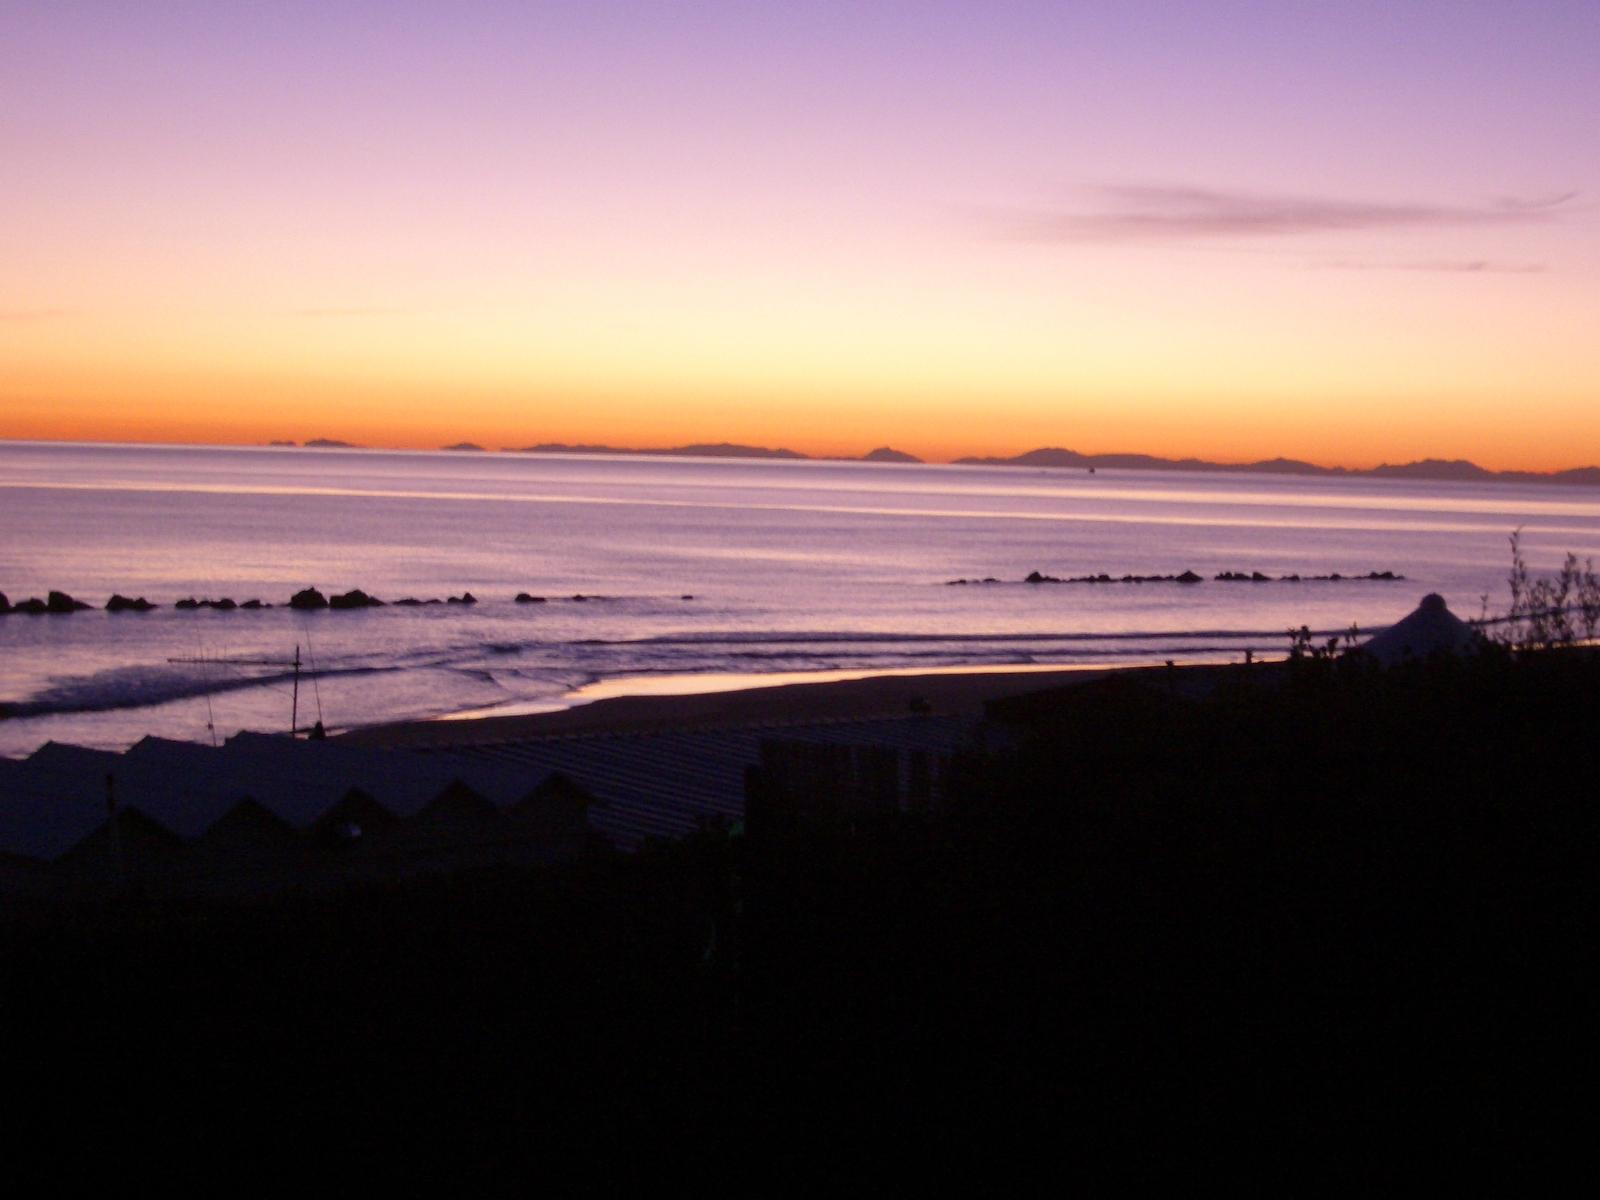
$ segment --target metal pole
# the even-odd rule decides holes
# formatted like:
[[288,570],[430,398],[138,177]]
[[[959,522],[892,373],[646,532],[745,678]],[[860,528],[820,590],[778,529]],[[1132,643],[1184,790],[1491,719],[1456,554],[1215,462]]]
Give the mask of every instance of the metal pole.
[[108,838],[111,863],[111,873],[114,884],[120,887],[123,881],[124,871],[117,802],[116,800],[114,775],[108,773],[105,778],[108,819]]

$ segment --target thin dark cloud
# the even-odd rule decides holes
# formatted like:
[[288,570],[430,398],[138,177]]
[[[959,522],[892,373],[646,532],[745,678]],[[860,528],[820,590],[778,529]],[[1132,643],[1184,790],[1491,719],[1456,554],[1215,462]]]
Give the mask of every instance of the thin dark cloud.
[[1569,209],[1576,192],[1536,198],[1504,198],[1480,205],[1387,202],[1312,196],[1288,196],[1180,186],[1101,186],[1088,191],[1092,202],[1080,210],[1059,209],[1015,214],[1008,223],[1017,235],[1043,241],[1079,242],[1200,241],[1211,239],[1272,238],[1404,228],[1440,228],[1545,223]]
[[305,307],[291,310],[294,315],[310,318],[353,318],[391,316],[407,314],[413,310],[403,307],[363,306],[350,306],[348,307]]
[[1320,264],[1323,269],[1366,271],[1389,271],[1474,274],[1533,274],[1546,272],[1547,266],[1543,263],[1517,263],[1475,259],[1402,262],[1360,261],[1348,261]]

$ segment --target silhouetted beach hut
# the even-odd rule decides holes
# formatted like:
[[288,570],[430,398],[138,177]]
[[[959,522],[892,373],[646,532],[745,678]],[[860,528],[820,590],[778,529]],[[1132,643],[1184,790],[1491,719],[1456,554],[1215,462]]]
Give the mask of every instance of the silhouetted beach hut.
[[509,815],[530,833],[551,845],[566,848],[581,848],[589,833],[588,814],[590,807],[598,802],[594,795],[561,771],[552,770],[532,792],[509,810]]
[[1422,598],[1417,609],[1391,627],[1376,635],[1358,648],[1360,652],[1386,666],[1410,660],[1422,660],[1437,654],[1471,654],[1481,646],[1483,639],[1480,632],[1450,612],[1442,596],[1431,592]]

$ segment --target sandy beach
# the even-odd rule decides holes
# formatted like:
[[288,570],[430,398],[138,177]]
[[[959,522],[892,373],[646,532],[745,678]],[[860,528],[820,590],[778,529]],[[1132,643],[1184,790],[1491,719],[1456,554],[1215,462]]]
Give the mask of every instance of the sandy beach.
[[[1098,679],[1113,673],[1111,669],[1084,669],[988,671],[877,675],[858,679],[795,683],[684,695],[629,695],[610,697],[553,712],[450,720],[413,721],[365,727],[338,736],[350,743],[399,747],[446,747],[550,737],[678,729],[773,725],[905,715],[915,711],[946,714],[980,711],[988,701]],[[1149,667],[1124,670],[1160,671]]]

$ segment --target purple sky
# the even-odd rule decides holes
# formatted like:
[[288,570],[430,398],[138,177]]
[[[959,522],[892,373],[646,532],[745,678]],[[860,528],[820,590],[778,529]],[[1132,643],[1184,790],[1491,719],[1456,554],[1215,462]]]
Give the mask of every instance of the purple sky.
[[1596,210],[1600,182],[1600,3],[1560,4],[236,4],[0,4],[0,387],[0,435],[208,436],[172,422],[171,405],[205,395],[220,413],[216,438],[258,436],[263,396],[315,413],[331,402],[415,445],[441,434],[418,409],[446,380],[458,390],[461,437],[742,435],[824,447],[828,437],[896,438],[930,454],[1062,440],[1083,449],[1268,450],[1346,461],[1433,451],[1547,466],[1581,448],[1600,459]]

